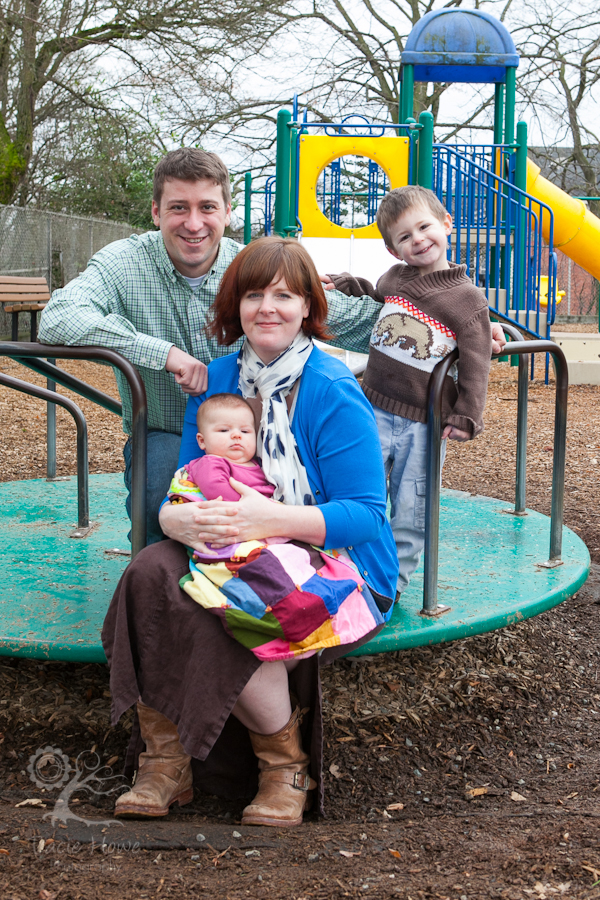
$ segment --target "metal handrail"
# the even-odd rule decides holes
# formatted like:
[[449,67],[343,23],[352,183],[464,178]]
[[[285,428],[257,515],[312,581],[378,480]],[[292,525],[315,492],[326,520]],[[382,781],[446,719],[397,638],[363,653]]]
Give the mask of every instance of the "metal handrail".
[[122,404],[110,396],[51,364],[42,359],[25,359],[15,358],[15,361],[61,385],[117,415],[122,418]]
[[0,384],[10,388],[46,401],[54,403],[66,409],[73,417],[77,431],[77,487],[78,509],[78,530],[72,536],[81,537],[90,524],[89,517],[89,475],[87,425],[84,414],[78,406],[70,399],[45,388],[25,382],[0,372]]
[[[527,443],[528,398],[529,376],[529,369],[530,355],[524,353],[519,355],[518,362],[517,423],[516,450],[515,503],[514,515],[525,515],[526,501],[526,465]],[[502,323],[503,330],[512,338],[513,342],[522,343],[522,336],[517,327]],[[508,355],[503,351],[502,356]]]
[[[132,364],[117,352],[104,348],[88,346],[72,347],[36,343],[0,342],[0,356],[6,356],[14,359],[43,357],[59,359],[73,359],[106,362],[120,370],[128,381],[132,398],[132,482],[131,487],[132,505],[131,509],[132,533],[132,558],[146,546],[146,535],[147,423],[147,405],[145,387],[140,375]],[[51,402],[58,402],[57,395],[51,393]],[[53,366],[52,376],[56,381],[56,370]]]
[[[458,350],[455,350],[436,365],[430,377],[428,389],[428,414],[424,566],[423,615],[436,616],[448,608],[438,604],[439,512],[441,480],[441,453],[442,397],[444,381],[452,364],[459,358]],[[568,369],[564,354],[559,346],[550,340],[511,342],[492,358],[508,355],[528,356],[537,353],[552,354],[555,363],[556,389],[551,513],[549,559],[540,564],[549,567],[561,565],[565,465],[566,455],[566,429],[568,390]],[[522,480],[516,491],[515,512],[523,512],[524,500],[526,415],[522,419],[521,426],[525,431],[521,436],[521,444],[517,457],[517,478]],[[520,366],[519,375],[519,387],[522,379]],[[520,398],[526,404],[526,394]],[[527,362],[522,368],[527,372]]]

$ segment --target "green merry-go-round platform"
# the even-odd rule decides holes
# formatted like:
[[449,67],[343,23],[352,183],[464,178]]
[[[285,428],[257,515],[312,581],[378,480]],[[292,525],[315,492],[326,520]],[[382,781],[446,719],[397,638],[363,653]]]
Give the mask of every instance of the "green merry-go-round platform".
[[[82,662],[106,662],[100,639],[102,623],[116,584],[129,561],[128,530],[122,474],[90,476],[90,516],[93,526],[85,538],[70,537],[77,525],[77,479],[66,481],[32,480],[0,483],[0,506],[3,526],[0,547],[0,655]],[[369,643],[355,652],[359,656],[454,640],[524,620],[558,604],[578,590],[589,572],[589,553],[583,541],[567,528],[563,528],[562,564],[550,569],[540,565],[547,560],[550,518],[529,510],[525,516],[511,515],[511,503],[454,491],[442,491],[440,507],[440,532],[438,600],[450,609],[439,617],[422,616],[423,572],[420,567],[386,627]]]

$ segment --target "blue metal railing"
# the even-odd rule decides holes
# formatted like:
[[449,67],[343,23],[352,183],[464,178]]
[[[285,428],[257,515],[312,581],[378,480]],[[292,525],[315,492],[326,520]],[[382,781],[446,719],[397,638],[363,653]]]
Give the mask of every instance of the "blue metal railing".
[[264,230],[265,236],[270,236],[273,232],[274,204],[274,189],[277,176],[273,175],[268,177],[265,183],[264,194],[265,198],[264,202],[265,214]]
[[[474,282],[485,289],[490,309],[507,322],[514,321],[532,337],[548,336],[555,312],[556,268],[552,258],[553,216],[550,208],[514,185],[507,147],[496,145],[480,145],[453,147],[446,145],[433,145],[433,189],[453,218],[454,227],[450,255],[453,261],[466,264],[468,273]],[[549,256],[545,254],[541,226],[542,216],[547,216],[550,223]],[[540,305],[540,288],[542,273],[548,277],[548,308],[544,311]],[[510,177],[501,177],[501,170]]]
[[317,185],[317,196],[320,201],[322,211],[334,224],[339,225],[341,220],[341,161],[338,159],[332,162],[322,173],[323,176],[321,185]]
[[498,144],[457,144],[451,147],[465,159],[485,169],[492,171],[500,176],[512,180],[508,177],[510,168],[514,159],[514,149],[516,145]]

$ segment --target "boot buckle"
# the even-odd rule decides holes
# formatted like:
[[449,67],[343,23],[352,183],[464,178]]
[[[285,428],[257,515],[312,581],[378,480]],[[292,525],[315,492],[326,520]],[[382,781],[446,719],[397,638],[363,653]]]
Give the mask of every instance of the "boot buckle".
[[292,785],[294,788],[307,793],[310,789],[310,783],[311,779],[309,773],[304,773],[298,772],[294,774]]

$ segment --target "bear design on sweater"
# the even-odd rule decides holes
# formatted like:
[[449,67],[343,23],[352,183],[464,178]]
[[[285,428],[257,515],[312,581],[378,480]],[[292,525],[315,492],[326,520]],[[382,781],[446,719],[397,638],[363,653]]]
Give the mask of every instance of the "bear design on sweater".
[[413,349],[412,357],[416,359],[425,360],[431,357],[444,357],[452,348],[445,345],[437,348],[431,353],[431,349],[434,342],[434,334],[428,324],[410,315],[403,313],[392,313],[381,318],[377,324],[372,335],[371,342],[374,346],[396,346],[408,352]]

